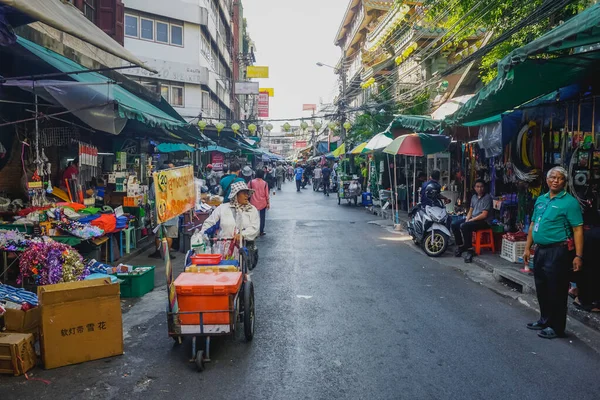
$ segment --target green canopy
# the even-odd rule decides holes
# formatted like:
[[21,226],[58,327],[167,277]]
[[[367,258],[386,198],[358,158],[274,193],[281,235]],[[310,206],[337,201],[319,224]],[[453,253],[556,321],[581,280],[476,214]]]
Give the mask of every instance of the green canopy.
[[[111,85],[112,95],[116,104],[118,114],[122,118],[126,118],[130,120],[136,120],[152,127],[171,129],[182,128],[188,125],[183,118],[179,119],[169,115],[149,102],[144,100],[118,85]],[[55,52],[23,38],[18,36],[17,43],[48,64],[62,72],[74,72],[79,71],[84,72],[88,69],[77,63]],[[98,73],[92,72],[71,74],[69,76],[79,82],[93,84],[102,84],[111,82],[110,79]]]
[[468,101],[454,114],[444,121],[448,125],[462,124],[488,118],[517,107],[531,100],[573,83],[583,81],[593,76],[594,71],[600,64],[600,57],[597,52],[579,53],[551,58],[530,58],[531,56],[600,42],[600,3],[592,6],[563,24],[524,46],[516,49],[498,63],[498,76]]
[[395,130],[409,130],[414,132],[433,133],[438,133],[441,129],[441,120],[435,120],[428,116],[414,115],[397,115],[388,127],[387,132],[392,132]]
[[196,150],[194,147],[181,143],[160,143],[156,148],[159,152],[163,153],[167,153],[180,151],[193,152]]
[[214,145],[210,145],[212,146],[203,147],[199,149],[202,152],[211,152],[216,151],[225,154],[231,153],[233,151],[231,150],[220,146]]

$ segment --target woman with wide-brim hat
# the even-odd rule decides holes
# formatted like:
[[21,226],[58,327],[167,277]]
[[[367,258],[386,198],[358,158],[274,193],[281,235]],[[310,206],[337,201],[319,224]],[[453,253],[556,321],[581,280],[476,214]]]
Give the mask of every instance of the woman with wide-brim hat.
[[260,226],[260,219],[258,211],[248,200],[254,191],[248,188],[245,182],[240,181],[232,184],[229,197],[230,202],[222,204],[214,210],[208,218],[203,224],[202,229],[203,234],[209,229],[219,223],[219,226],[218,238],[236,238],[239,242],[242,238],[248,241],[254,241],[259,234]]

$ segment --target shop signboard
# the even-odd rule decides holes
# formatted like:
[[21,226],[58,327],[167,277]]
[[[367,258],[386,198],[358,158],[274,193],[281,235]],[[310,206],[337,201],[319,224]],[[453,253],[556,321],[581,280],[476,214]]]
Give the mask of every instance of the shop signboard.
[[307,141],[295,141],[294,146],[294,148],[305,148],[307,145]]
[[234,94],[239,95],[254,95],[259,94],[259,83],[257,82],[252,82],[236,81],[234,84]]
[[317,107],[317,105],[315,104],[303,104],[303,106],[302,110],[305,111],[316,111]]
[[269,67],[267,66],[249,66],[248,65],[247,70],[246,78],[269,78]]
[[268,118],[269,116],[269,94],[266,92],[264,92],[259,94],[258,103],[258,117],[261,118]]
[[265,92],[269,94],[269,97],[274,97],[274,88],[260,88],[259,91],[259,93],[261,93]]
[[219,152],[212,152],[211,158],[211,162],[214,171],[222,171],[224,166],[224,154]]
[[196,197],[193,168],[191,165],[183,167],[169,169],[156,172],[153,174],[154,180],[155,197],[157,216],[157,222],[160,224],[180,215],[195,207]]

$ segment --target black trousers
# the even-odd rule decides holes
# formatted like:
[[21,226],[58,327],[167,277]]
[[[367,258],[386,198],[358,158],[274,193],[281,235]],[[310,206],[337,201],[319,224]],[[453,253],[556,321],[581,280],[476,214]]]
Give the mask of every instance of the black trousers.
[[330,179],[326,178],[323,178],[323,183],[324,193],[326,196],[329,192],[330,184]]
[[302,181],[300,180],[296,180],[296,187],[298,192],[300,192]]
[[472,236],[473,232],[480,230],[489,228],[489,224],[485,221],[475,221],[469,222],[457,221],[452,223],[451,227],[455,238],[456,244],[461,250],[465,250],[473,247],[472,240]]
[[574,252],[568,250],[566,246],[558,246],[560,247],[542,248],[538,248],[535,253],[534,262],[534,274],[537,296],[540,307],[541,318],[539,322],[553,328],[556,333],[560,335],[565,333],[569,284],[572,273],[572,263],[574,256]]
[[266,218],[266,213],[267,209],[265,208],[261,210],[259,210],[260,224],[260,232],[261,234],[264,233],[265,224]]

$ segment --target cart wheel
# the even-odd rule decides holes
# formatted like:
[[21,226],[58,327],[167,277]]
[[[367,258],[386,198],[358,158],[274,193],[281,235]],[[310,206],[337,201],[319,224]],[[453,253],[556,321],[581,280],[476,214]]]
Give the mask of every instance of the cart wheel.
[[204,354],[202,350],[199,350],[196,354],[195,362],[198,372],[200,372],[204,371],[205,367],[204,362]]
[[253,339],[254,331],[255,316],[254,293],[253,281],[246,281],[244,284],[244,291],[243,295],[244,301],[244,313],[243,317],[244,325],[244,331],[245,337],[247,341],[251,341]]

